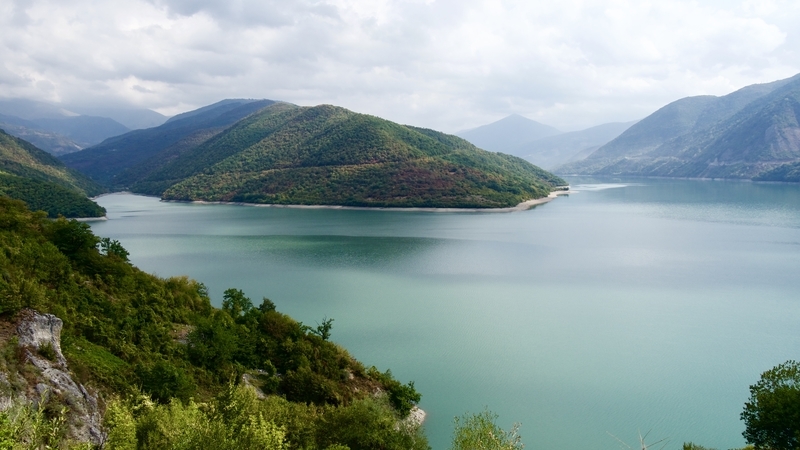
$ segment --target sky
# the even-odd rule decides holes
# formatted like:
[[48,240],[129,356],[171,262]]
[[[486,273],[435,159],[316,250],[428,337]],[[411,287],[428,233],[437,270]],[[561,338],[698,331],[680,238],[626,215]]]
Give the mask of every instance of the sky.
[[794,0],[655,0],[561,0],[557,1],[409,0],[0,0],[0,98],[24,98],[66,105],[142,107],[170,116],[227,98],[268,98],[302,105],[333,104],[402,123],[454,132],[489,123],[513,113],[568,131],[604,123],[641,119],[669,102],[691,95],[724,95],[744,86],[790,77],[800,71],[800,1]]

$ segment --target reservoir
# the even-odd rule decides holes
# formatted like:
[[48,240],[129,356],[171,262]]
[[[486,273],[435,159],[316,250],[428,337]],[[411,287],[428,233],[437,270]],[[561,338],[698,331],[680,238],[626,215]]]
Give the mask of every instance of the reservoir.
[[241,288],[258,305],[264,296],[273,300],[279,310],[311,326],[333,317],[332,338],[365,364],[391,371],[400,382],[412,380],[423,396],[420,406],[428,412],[426,431],[434,450],[448,449],[454,416],[488,409],[499,414],[499,424],[507,430],[516,421],[527,449],[616,450],[621,446],[615,437],[636,448],[639,433],[649,433],[647,442],[668,439],[667,449],[680,449],[684,441],[722,449],[743,447],[741,410],[759,374],[788,359],[800,359],[800,185],[690,180],[569,178],[574,193],[527,211],[508,213],[472,212],[404,212],[380,210],[307,209],[171,203],[129,194],[112,194],[97,199],[108,211],[108,221],[91,223],[96,235],[117,239],[130,251],[133,264],[158,276],[188,275],[206,284],[214,304],[220,306],[224,289]]

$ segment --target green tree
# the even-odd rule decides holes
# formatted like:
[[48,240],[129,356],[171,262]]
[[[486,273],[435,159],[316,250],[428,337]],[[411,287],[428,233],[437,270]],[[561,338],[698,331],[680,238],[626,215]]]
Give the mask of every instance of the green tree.
[[522,450],[524,446],[518,433],[519,424],[514,424],[508,432],[496,425],[497,415],[485,409],[482,413],[468,414],[454,419],[453,441],[451,446],[451,450]]
[[763,373],[760,380],[750,387],[750,398],[745,404],[741,417],[745,424],[745,430],[743,434],[747,442],[754,445],[755,449],[788,450],[800,449],[800,363],[790,360]]
[[106,237],[100,239],[99,246],[101,254],[108,256],[114,256],[126,262],[130,261],[129,260],[129,252],[122,246],[120,242],[116,240],[112,240]]
[[254,308],[252,302],[244,293],[244,292],[238,289],[231,288],[224,291],[222,309],[228,313],[232,318],[237,319],[242,315],[247,313]]
[[320,337],[323,341],[327,341],[330,337],[331,333],[333,318],[329,319],[324,317],[321,325],[318,324],[317,328],[310,331]]

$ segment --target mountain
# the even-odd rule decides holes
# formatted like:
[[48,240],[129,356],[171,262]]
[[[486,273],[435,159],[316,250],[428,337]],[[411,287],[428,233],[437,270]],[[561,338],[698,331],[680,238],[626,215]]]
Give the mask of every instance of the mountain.
[[517,114],[513,114],[498,121],[472,129],[455,133],[460,137],[465,139],[476,146],[489,151],[520,155],[513,153],[518,147],[531,141],[562,133],[557,129],[526,118]]
[[150,109],[136,108],[93,107],[77,106],[70,106],[69,109],[83,115],[105,117],[112,119],[131,130],[150,128],[160,126],[168,120],[168,117]]
[[131,191],[161,196],[165,199],[245,202],[277,204],[308,204],[395,207],[471,207],[484,208],[512,206],[529,199],[547,196],[556,186],[567,185],[564,181],[519,158],[481,150],[463,139],[431,130],[405,126],[375,117],[328,105],[304,107],[277,102],[249,116],[210,139],[184,152],[128,186]]
[[800,127],[798,121],[800,110],[800,75],[788,79],[746,87],[723,97],[706,96],[685,98],[669,104],[631,127],[625,132],[581,161],[567,164],[556,169],[560,173],[611,175],[759,179],[764,174],[771,173],[770,179],[782,179],[780,173],[791,174],[791,170],[776,170],[783,166],[800,162]]
[[82,147],[87,147],[101,142],[110,137],[119,135],[130,131],[127,127],[109,118],[83,115],[58,118],[45,118],[32,120],[39,128],[51,132],[64,136],[75,142]]
[[68,217],[98,217],[104,215],[105,211],[95,203],[88,199],[86,195],[96,195],[103,192],[103,188],[79,173],[67,168],[58,159],[23,140],[10,135],[0,129],[0,194],[13,198],[25,201],[31,209],[46,211],[51,218],[60,215]]
[[523,158],[538,166],[548,169],[559,166],[570,161],[583,159],[592,152],[615,138],[633,125],[636,121],[623,123],[608,123],[578,131],[563,133],[538,139],[521,145],[513,149],[509,153]]
[[30,141],[52,154],[60,155],[76,151],[98,143],[109,137],[125,133],[130,129],[110,118],[79,114],[56,105],[22,99],[0,100],[0,127],[10,134]]
[[79,114],[54,104],[43,102],[17,98],[5,99],[0,100],[0,114],[15,116],[25,120],[46,119],[56,119],[66,117],[78,116]]
[[69,166],[81,171],[101,183],[110,186],[117,186],[129,184],[131,180],[142,178],[154,169],[176,157],[186,150],[206,141],[243,118],[275,102],[268,100],[250,100],[238,99],[224,101],[187,113],[173,117],[158,127],[132,131],[106,140],[95,146],[63,156],[62,160]]
[[15,116],[11,116],[0,114],[0,128],[9,134],[27,141],[39,148],[44,150],[56,156],[81,150],[81,145],[66,137],[60,134],[43,130],[35,123]]

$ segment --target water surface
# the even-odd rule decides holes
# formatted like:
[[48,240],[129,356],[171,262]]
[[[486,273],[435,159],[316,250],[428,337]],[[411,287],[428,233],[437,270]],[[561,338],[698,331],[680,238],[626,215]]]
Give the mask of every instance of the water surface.
[[400,381],[414,380],[423,397],[421,406],[429,413],[426,429],[434,449],[448,448],[453,416],[487,407],[499,414],[502,427],[518,421],[527,449],[617,449],[621,446],[609,433],[634,446],[639,430],[653,439],[669,438],[668,448],[679,449],[685,440],[723,449],[743,446],[739,416],[750,386],[763,371],[788,359],[800,359],[800,185],[714,181],[570,179],[577,193],[521,213],[448,213],[298,209],[164,203],[152,198],[115,193],[97,201],[108,210],[109,221],[92,223],[95,233],[121,240],[137,266],[161,276],[188,274],[206,284],[217,306],[226,287],[242,288],[257,304],[266,295],[283,311],[310,325],[327,317],[335,318],[332,338],[365,363],[391,369]]

